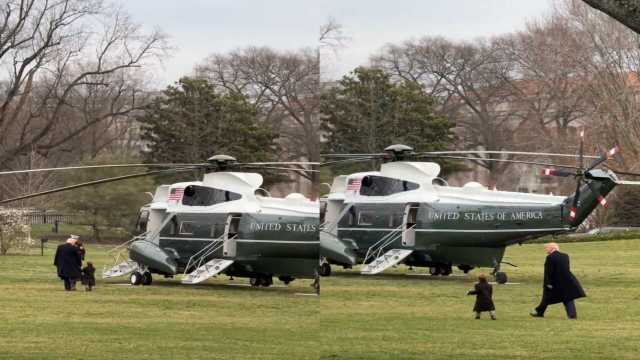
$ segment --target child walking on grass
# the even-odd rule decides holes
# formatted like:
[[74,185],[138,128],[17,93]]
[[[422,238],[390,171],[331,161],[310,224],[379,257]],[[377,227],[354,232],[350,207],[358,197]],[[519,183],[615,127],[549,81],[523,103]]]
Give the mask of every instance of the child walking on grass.
[[82,277],[81,279],[86,291],[92,291],[92,288],[95,287],[96,282],[95,279],[95,268],[92,263],[93,262],[87,262],[87,264],[82,270]]
[[476,295],[476,301],[473,310],[475,314],[475,319],[480,319],[481,313],[488,311],[492,320],[496,320],[495,306],[492,300],[492,286],[488,283],[486,274],[480,274],[478,277],[478,283],[474,284],[474,289],[467,292],[467,295]]

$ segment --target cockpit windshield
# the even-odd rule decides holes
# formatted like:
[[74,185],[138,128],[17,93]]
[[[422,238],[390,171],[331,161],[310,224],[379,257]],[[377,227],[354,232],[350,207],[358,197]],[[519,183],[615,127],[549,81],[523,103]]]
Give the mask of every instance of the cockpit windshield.
[[241,195],[230,191],[222,190],[204,186],[194,185],[190,185],[185,188],[182,200],[182,205],[193,206],[209,206],[221,203],[241,199]]

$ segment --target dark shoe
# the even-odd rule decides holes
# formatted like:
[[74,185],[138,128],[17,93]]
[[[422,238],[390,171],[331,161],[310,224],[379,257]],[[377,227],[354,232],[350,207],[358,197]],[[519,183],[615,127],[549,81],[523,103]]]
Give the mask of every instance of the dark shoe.
[[538,311],[533,310],[529,312],[529,315],[533,317],[537,317],[541,318],[545,316],[544,315],[537,312]]

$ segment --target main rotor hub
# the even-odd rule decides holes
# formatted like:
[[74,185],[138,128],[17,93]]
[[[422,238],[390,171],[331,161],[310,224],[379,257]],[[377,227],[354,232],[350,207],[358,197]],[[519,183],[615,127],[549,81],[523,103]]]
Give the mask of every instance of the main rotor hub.
[[391,156],[391,161],[401,161],[407,158],[408,156],[413,154],[414,152],[412,147],[402,144],[395,144],[385,148],[384,151]]
[[236,163],[237,162],[236,158],[232,157],[232,156],[220,154],[221,155],[215,155],[207,159],[208,160],[206,161],[212,165],[214,165],[217,170],[225,170],[230,166]]

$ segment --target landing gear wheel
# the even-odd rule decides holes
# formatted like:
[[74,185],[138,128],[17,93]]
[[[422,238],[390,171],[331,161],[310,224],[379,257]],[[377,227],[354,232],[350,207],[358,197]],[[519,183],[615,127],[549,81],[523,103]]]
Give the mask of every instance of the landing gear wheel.
[[263,278],[262,276],[261,286],[266,287],[268,287],[272,285],[273,284],[273,280],[271,276],[264,276]]
[[448,276],[452,273],[452,269],[451,266],[443,266],[440,270],[440,275],[444,276]]
[[142,275],[142,279],[141,283],[146,286],[151,285],[153,280],[152,278],[152,274],[148,271],[145,271]]
[[136,271],[130,275],[130,284],[136,286],[141,284],[143,280],[143,276],[140,272]]
[[259,277],[252,277],[251,276],[250,281],[251,286],[256,287],[260,286],[261,280],[261,278]]
[[329,263],[323,263],[322,265],[321,263],[319,274],[322,276],[327,277],[331,275],[331,267]]
[[280,276],[278,279],[286,285],[287,285],[294,280],[294,278],[290,276]]
[[433,266],[429,268],[429,273],[431,276],[435,276],[440,275],[440,267],[436,266]]
[[507,283],[508,279],[507,274],[503,272],[497,272],[494,274],[495,280],[498,284],[503,284]]

